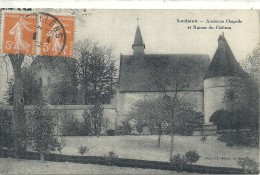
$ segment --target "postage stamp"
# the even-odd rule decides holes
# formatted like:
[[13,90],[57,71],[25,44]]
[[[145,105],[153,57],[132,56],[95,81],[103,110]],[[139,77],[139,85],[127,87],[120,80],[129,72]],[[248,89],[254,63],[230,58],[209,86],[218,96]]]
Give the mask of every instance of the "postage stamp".
[[56,16],[56,18],[47,14],[41,14],[40,18],[41,28],[41,44],[40,55],[60,55],[64,57],[73,57],[74,35],[75,17],[71,16]]
[[75,22],[75,16],[58,15],[58,16],[43,12],[31,13],[24,13],[8,12],[4,13],[3,20],[3,40],[2,47],[3,53],[22,54],[34,55],[47,56],[54,56],[73,57],[74,36]]
[[36,53],[36,30],[37,20],[36,16],[27,16],[27,14],[21,13],[5,13],[4,15],[3,34],[4,32],[2,47],[3,53],[22,54],[28,54],[35,55]]

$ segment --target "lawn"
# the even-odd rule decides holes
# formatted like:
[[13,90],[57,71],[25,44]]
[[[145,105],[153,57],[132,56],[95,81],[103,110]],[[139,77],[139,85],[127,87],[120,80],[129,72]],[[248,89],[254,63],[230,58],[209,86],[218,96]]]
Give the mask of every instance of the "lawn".
[[[35,160],[19,160],[13,159],[7,158],[9,159],[0,158],[0,174],[121,174],[155,174],[155,175],[159,174],[163,174],[167,175],[168,174],[176,174],[177,172],[162,170],[147,169],[135,168],[125,168],[113,166],[96,165],[86,164],[82,164],[63,162],[43,162]],[[178,173],[181,174],[187,174],[184,172],[182,173]]]
[[[62,149],[62,154],[75,155],[79,155],[77,148],[81,145],[89,147],[89,152],[84,155],[98,156],[102,156],[109,151],[113,151],[121,158],[127,158],[148,160],[165,161],[169,161],[170,140],[170,136],[162,136],[161,144],[161,148],[157,148],[157,136],[102,136],[98,137],[94,136],[78,137],[63,137],[66,143],[66,147]],[[215,136],[208,136],[207,140],[204,143],[200,141],[201,136],[174,136],[174,154],[178,153],[183,154],[190,150],[196,150],[201,157],[196,164],[211,166],[215,166],[230,167],[240,168],[236,162],[239,158],[248,157],[252,158],[257,161],[258,161],[259,150],[255,148],[237,147],[227,147],[224,143],[217,141]]]

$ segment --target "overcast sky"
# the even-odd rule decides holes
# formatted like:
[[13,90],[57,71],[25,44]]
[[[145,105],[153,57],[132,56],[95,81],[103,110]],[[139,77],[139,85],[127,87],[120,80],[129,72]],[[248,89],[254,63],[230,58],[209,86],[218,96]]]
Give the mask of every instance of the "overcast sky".
[[[167,54],[186,53],[208,54],[211,59],[216,50],[218,36],[223,32],[237,60],[240,61],[246,57],[256,46],[259,41],[259,11],[251,10],[96,10],[90,11],[90,15],[84,16],[84,22],[77,21],[75,28],[76,29],[75,40],[89,38],[109,47],[113,47],[113,49],[117,67],[119,64],[120,53],[125,54],[132,54],[132,46],[137,25],[137,18],[139,18],[139,24],[144,42],[146,46],[145,53]],[[215,28],[216,25],[231,27],[231,30],[217,29],[200,29],[202,30],[187,29],[188,26],[194,26],[209,27],[210,25]],[[5,88],[6,70],[5,66],[0,66],[1,79],[0,80],[0,88],[3,92]],[[182,20],[197,20],[200,22],[196,24],[190,23],[177,23],[177,19]],[[207,18],[209,20],[224,20],[226,23],[212,23],[210,24],[206,23]],[[239,20],[243,22],[237,24],[227,23],[226,22],[227,19],[234,21]],[[0,93],[0,102],[3,96]]]
[[[139,23],[141,30],[142,36],[146,46],[145,53],[191,53],[208,54],[212,57],[217,47],[217,38],[223,31],[227,40],[237,59],[239,60],[244,59],[249,52],[254,48],[259,41],[259,11],[241,10],[157,10],[102,10],[92,11],[90,16],[87,17],[85,22],[77,26],[76,33],[77,39],[84,38],[91,38],[97,40],[101,43],[114,48],[114,54],[118,59],[120,54],[132,54],[132,46],[135,34],[137,23],[137,18],[139,18]],[[229,23],[220,24],[212,23],[213,28],[217,25],[231,27],[231,30],[223,30],[219,29],[193,30],[187,29],[187,26],[192,26],[195,24],[181,23],[177,23],[177,19],[192,19],[201,21],[205,21],[195,25],[200,26],[207,26],[211,25],[204,22],[208,19],[211,20],[224,20],[229,19],[235,21],[240,19],[243,23],[235,24]]]

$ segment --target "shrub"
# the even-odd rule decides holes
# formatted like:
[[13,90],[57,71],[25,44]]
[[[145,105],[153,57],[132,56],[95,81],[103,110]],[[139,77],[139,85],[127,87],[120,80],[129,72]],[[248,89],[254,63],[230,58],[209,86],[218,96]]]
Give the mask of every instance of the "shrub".
[[246,174],[258,174],[259,170],[258,172],[258,164],[255,160],[251,159],[248,157],[240,159],[237,162],[238,165],[242,167],[242,168]]
[[227,110],[222,109],[213,113],[209,121],[214,123],[217,126],[218,130],[221,130],[236,129],[236,130],[248,128],[254,129],[252,128],[258,128],[258,121],[255,116],[254,114],[248,113],[248,111],[240,110],[238,110],[231,112]]
[[122,122],[124,130],[124,135],[128,135],[131,134],[131,130],[132,132],[131,127],[131,126],[129,122],[128,121],[124,121]]
[[80,128],[83,133],[83,134],[80,135],[90,135],[95,134],[96,136],[100,136],[102,128],[102,127],[106,128],[108,124],[109,120],[106,120],[103,115],[104,111],[104,109],[103,105],[99,102],[98,102],[91,106],[89,110],[85,110],[83,114],[84,121],[82,124],[81,128]]
[[110,151],[108,153],[104,155],[105,160],[106,164],[110,166],[113,165],[114,165],[115,161],[118,159],[118,155],[116,154],[114,153],[116,152]]
[[89,151],[90,150],[86,147],[88,146],[84,146],[80,145],[82,146],[78,147],[78,154],[79,152],[82,156],[83,155]]
[[14,148],[14,134],[12,130],[13,128],[12,115],[8,113],[8,111],[1,109],[0,110],[0,148],[6,148],[10,150],[13,148]]
[[93,126],[94,126],[93,130],[96,136],[100,136],[103,122],[104,122],[104,116],[103,118],[104,109],[103,105],[99,102],[96,102],[90,109],[90,115],[92,118],[93,122]]
[[106,131],[108,136],[114,136],[115,134],[115,130],[109,129]]
[[252,130],[230,130],[226,131],[219,131],[218,134],[219,134],[217,139],[222,142],[226,143],[226,146],[230,146],[231,147],[235,145],[240,145],[250,147],[257,147],[259,144],[259,136],[258,131]]
[[192,112],[188,115],[183,116],[183,123],[177,127],[175,129],[175,133],[178,134],[185,136],[192,136],[193,132],[194,132],[195,128],[202,128],[203,126],[204,121],[204,117],[202,113],[194,112],[196,111],[190,111]]
[[198,161],[200,157],[198,153],[196,151],[192,150],[191,150],[187,152],[186,151],[185,155],[188,160],[188,161],[190,164],[194,163]]
[[66,144],[64,140],[61,140],[61,141],[57,148],[57,152],[58,150],[61,155],[61,151],[66,145]]
[[187,157],[185,155],[177,154],[173,156],[172,157],[170,160],[171,167],[174,168],[172,169],[177,171],[179,172],[184,170],[182,169],[187,165],[188,161]]
[[232,147],[233,146],[236,144],[237,144],[238,141],[236,140],[238,139],[234,132],[232,131],[221,131],[223,132],[218,132],[219,135],[218,136],[217,140],[221,141],[222,142],[226,143],[226,146]]
[[220,110],[219,110],[213,113],[212,116],[211,116],[209,121],[214,123],[217,127],[219,129],[232,129],[230,128],[234,129],[236,126],[233,113],[230,112],[226,110],[222,109]]
[[[100,132],[101,130],[101,124],[104,124],[104,121],[102,117],[102,121],[99,117],[97,122],[95,118],[95,117],[90,111],[86,110],[85,110],[82,116],[83,117],[83,121],[81,123],[73,114],[73,113],[66,112],[62,121],[62,128],[61,128],[63,136],[85,136],[94,135],[95,133],[95,125],[99,127]],[[95,123],[96,121],[96,125]],[[98,122],[98,125],[97,124]]]
[[202,136],[200,140],[204,143],[207,139],[207,136]]
[[94,130],[94,119],[90,112],[87,110],[85,110],[83,114],[83,118],[84,120],[82,124],[82,128],[81,135],[85,136],[93,134]]
[[62,134],[65,136],[78,136],[80,135],[81,125],[82,125],[74,116],[74,115],[68,112],[66,112],[64,117],[62,121]]

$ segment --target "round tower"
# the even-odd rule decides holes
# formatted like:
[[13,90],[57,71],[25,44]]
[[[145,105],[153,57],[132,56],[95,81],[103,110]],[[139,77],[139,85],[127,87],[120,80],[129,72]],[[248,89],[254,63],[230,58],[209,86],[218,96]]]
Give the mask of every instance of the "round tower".
[[226,109],[226,106],[224,102],[223,101],[226,89],[227,81],[228,81],[228,77],[211,77],[213,78],[208,78],[204,80],[204,125],[212,125],[211,121],[210,123],[210,118],[214,112],[215,112],[221,109]]
[[205,77],[204,78],[204,126],[210,126],[214,125],[210,122],[210,117],[211,117],[213,113],[221,109],[226,109],[226,104],[222,101],[224,101],[225,92],[227,88],[228,82],[230,78],[235,76],[239,76],[244,73],[244,71],[236,60],[223,34],[219,36],[218,41],[218,47],[215,53],[208,69]]

